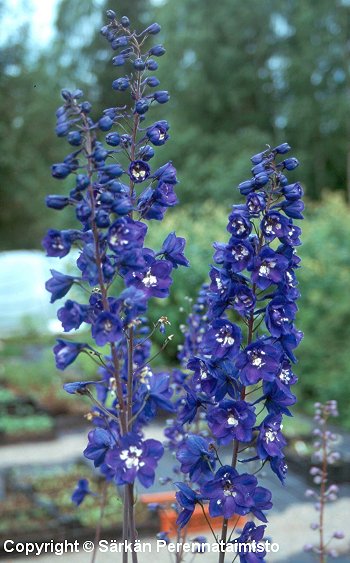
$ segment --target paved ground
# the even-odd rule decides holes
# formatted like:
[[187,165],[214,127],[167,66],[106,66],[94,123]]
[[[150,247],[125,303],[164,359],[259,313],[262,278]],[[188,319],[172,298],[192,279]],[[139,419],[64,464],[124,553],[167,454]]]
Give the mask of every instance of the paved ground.
[[[303,545],[316,540],[317,534],[310,529],[310,523],[314,521],[316,515],[311,502],[306,502],[304,497],[305,483],[297,474],[290,473],[286,487],[282,487],[274,477],[267,473],[261,480],[261,484],[273,489],[274,508],[269,519],[268,534],[272,541],[278,543],[280,548],[278,553],[269,555],[266,561],[273,563],[311,563],[315,560],[309,555],[302,552]],[[77,457],[77,452],[82,451],[86,444],[86,431],[76,434],[67,434],[52,442],[46,442],[35,444],[25,444],[2,447],[0,451],[0,469],[16,465],[26,466],[30,464],[41,463],[44,459],[51,463],[66,462],[73,460]],[[350,527],[348,523],[350,518],[350,487],[343,486],[341,499],[327,507],[327,528],[334,530],[341,529],[348,533],[347,539],[333,541],[343,554],[350,551]],[[51,563],[59,561],[78,563],[89,563],[92,556],[81,551],[81,553],[64,555],[60,557],[53,555],[45,555],[40,557],[40,563]],[[146,553],[139,556],[140,563],[148,562],[159,563],[174,560],[164,549],[157,552],[156,545],[151,538],[142,538],[143,541],[152,543],[152,554]],[[121,561],[121,554],[113,553],[99,553],[95,563],[108,563]],[[170,456],[165,456],[159,469],[159,475],[168,475],[173,461]],[[198,560],[207,563],[216,563],[218,558],[217,554],[209,553],[205,555],[200,555]],[[149,436],[160,439],[162,435],[162,428],[157,426],[149,429]],[[38,561],[37,557],[20,558],[12,560],[20,563]],[[350,555],[337,558],[338,563],[350,563]],[[189,562],[193,555],[189,555],[184,561]],[[155,484],[154,489],[159,489],[159,485]],[[231,562],[233,558],[227,558],[227,562]]]

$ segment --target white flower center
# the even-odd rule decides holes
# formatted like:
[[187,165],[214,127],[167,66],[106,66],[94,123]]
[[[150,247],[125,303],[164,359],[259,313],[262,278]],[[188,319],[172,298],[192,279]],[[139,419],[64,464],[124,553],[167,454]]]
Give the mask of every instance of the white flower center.
[[268,276],[270,272],[270,268],[265,264],[267,263],[263,263],[260,267],[259,270],[259,274],[266,277]]
[[234,248],[233,247],[232,254],[237,262],[239,260],[240,260],[249,255],[249,253],[247,249],[243,246],[241,246],[241,245]]
[[280,380],[285,383],[289,383],[289,382],[291,379],[290,370],[286,369],[282,369],[279,375]]
[[146,287],[153,287],[157,285],[157,278],[151,274],[151,269],[149,269],[146,274],[144,278],[143,277],[142,282],[145,286]]
[[140,458],[142,454],[142,449],[140,449],[135,446],[130,446],[128,450],[123,450],[120,454],[120,459],[125,462],[125,465],[127,469],[135,468],[137,469],[145,465],[145,463],[141,461],[140,461],[139,457]]
[[227,420],[227,423],[231,426],[236,427],[238,425],[238,421],[234,416],[230,415]]
[[265,432],[265,439],[267,443],[272,442],[276,439],[277,433],[276,431],[269,430]]

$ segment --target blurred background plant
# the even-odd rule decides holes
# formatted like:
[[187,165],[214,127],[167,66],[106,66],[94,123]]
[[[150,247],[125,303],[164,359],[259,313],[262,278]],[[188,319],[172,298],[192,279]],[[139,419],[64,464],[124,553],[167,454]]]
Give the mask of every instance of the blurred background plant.
[[[349,66],[350,1],[346,0],[320,0],[258,1],[223,0],[219,3],[196,0],[90,0],[83,2],[52,0],[44,4],[33,0],[0,0],[0,16],[3,21],[0,60],[0,100],[2,111],[0,126],[0,200],[0,250],[40,249],[40,241],[47,227],[61,228],[68,225],[65,210],[53,217],[45,212],[44,195],[60,188],[50,177],[50,165],[65,155],[53,134],[59,89],[81,87],[100,113],[100,99],[115,106],[115,95],[110,86],[111,68],[105,40],[95,31],[100,27],[102,15],[107,7],[139,19],[141,25],[152,20],[162,23],[162,38],[168,49],[167,64],[160,67],[160,76],[172,95],[169,118],[173,138],[170,155],[166,146],[160,152],[162,162],[172,157],[180,179],[179,193],[181,204],[152,235],[151,245],[156,246],[171,229],[187,238],[191,270],[178,273],[171,299],[156,303],[154,310],[164,309],[171,322],[176,337],[167,350],[169,364],[176,362],[176,346],[182,341],[179,326],[185,319],[189,298],[194,297],[201,283],[205,280],[212,254],[211,244],[224,230],[229,206],[235,198],[236,186],[245,176],[245,162],[258,146],[275,145],[288,139],[302,165],[298,171],[308,198],[302,246],[300,251],[304,266],[300,274],[301,299],[299,325],[306,335],[297,353],[302,367],[297,393],[299,409],[311,415],[315,401],[325,402],[330,395],[338,401],[342,424],[350,429],[350,411],[346,408],[350,390],[350,306],[347,299],[350,282],[350,227],[348,202],[350,194],[349,110],[346,95],[350,82]],[[50,349],[54,337],[21,325],[21,338],[1,334],[3,345],[0,351],[0,382],[3,387],[36,399],[42,407],[54,413],[69,411],[71,403],[59,390],[59,375],[54,367]],[[82,360],[78,368],[89,380],[87,364]],[[11,276],[11,272],[0,272],[0,287],[4,275]]]

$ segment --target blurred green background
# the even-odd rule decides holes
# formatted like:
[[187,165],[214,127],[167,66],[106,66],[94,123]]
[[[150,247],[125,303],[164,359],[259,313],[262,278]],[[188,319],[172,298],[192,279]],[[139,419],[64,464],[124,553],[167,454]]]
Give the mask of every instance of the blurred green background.
[[[51,179],[50,164],[61,160],[68,151],[66,144],[54,136],[55,111],[59,104],[61,88],[83,88],[86,98],[94,104],[93,116],[98,117],[104,108],[117,104],[111,83],[119,73],[111,64],[112,52],[99,32],[106,7],[131,17],[134,27],[141,29],[155,20],[163,26],[159,39],[167,49],[158,74],[163,88],[171,92],[171,102],[153,113],[154,118],[166,118],[171,124],[171,141],[158,151],[157,162],[172,160],[178,170],[180,206],[168,212],[165,222],[151,227],[150,244],[159,245],[170,229],[187,238],[192,269],[176,272],[171,299],[153,304],[151,313],[155,319],[166,313],[171,321],[176,340],[163,357],[163,365],[174,363],[184,315],[179,309],[186,306],[185,296],[194,297],[201,283],[206,280],[214,240],[226,240],[226,218],[232,204],[241,200],[235,185],[250,177],[250,156],[266,146],[288,141],[302,165],[289,176],[303,183],[308,201],[301,254],[304,263],[299,275],[302,296],[297,324],[306,334],[297,354],[301,365],[296,370],[300,380],[298,387],[299,409],[310,414],[314,400],[338,399],[343,422],[350,429],[350,412],[347,407],[350,390],[350,216],[348,204],[350,189],[349,62],[350,4],[349,0],[245,0],[222,0],[218,2],[198,0],[136,0],[84,1],[60,0],[44,3],[52,7],[53,19],[42,24],[43,41],[38,23],[38,13],[28,2],[0,0],[0,17],[7,25],[3,25],[0,56],[0,178],[0,250],[38,249],[46,229],[74,226],[71,213],[47,212],[43,199],[47,193],[65,193],[68,185]],[[72,404],[59,389],[62,376],[55,369],[50,347],[54,339],[24,329],[20,337],[2,340],[0,380],[5,386],[34,397],[54,412],[64,412]],[[82,360],[78,368],[84,376],[92,368]]]

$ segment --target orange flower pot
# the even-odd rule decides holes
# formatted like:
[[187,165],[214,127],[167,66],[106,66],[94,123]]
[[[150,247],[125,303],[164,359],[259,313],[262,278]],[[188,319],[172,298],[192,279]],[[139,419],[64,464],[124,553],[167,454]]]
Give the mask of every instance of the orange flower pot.
[[[165,492],[144,494],[140,496],[140,501],[145,504],[154,503],[159,503],[164,507],[159,511],[160,525],[160,532],[168,532],[170,536],[176,536],[178,529],[176,525],[177,514],[171,505],[176,502],[175,491],[167,491]],[[204,505],[205,516],[201,507],[197,505],[189,523],[186,528],[187,533],[199,535],[203,533],[208,532],[209,528],[206,516],[214,530],[220,531],[222,527],[222,517],[216,517],[214,518],[209,515],[209,509],[208,505]],[[248,520],[247,516],[234,515],[228,520],[229,527],[234,527],[243,528],[245,524]]]

